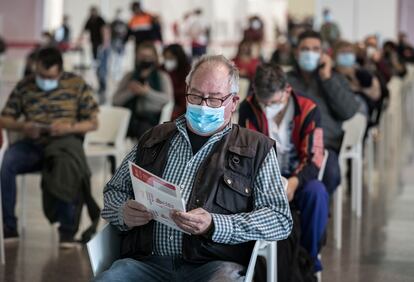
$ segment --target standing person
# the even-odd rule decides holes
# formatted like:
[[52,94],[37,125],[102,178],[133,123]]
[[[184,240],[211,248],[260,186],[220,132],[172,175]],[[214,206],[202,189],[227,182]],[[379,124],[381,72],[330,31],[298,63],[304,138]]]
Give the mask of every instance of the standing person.
[[62,24],[59,28],[56,29],[54,36],[55,40],[57,43],[59,48],[62,52],[67,51],[70,47],[71,33],[71,29],[69,25],[69,16],[64,14]]
[[[110,268],[96,277],[94,281],[170,281],[172,276],[175,281],[201,282],[208,281],[242,281],[256,240],[281,240],[288,236],[292,227],[292,221],[276,158],[273,140],[263,135],[230,123],[238,102],[238,71],[232,62],[222,56],[203,56],[192,68],[187,78],[187,113],[174,122],[165,123],[149,130],[140,140],[138,144],[127,156],[104,190],[104,209],[101,216],[125,234],[122,243],[121,259],[114,262]],[[180,188],[187,212],[172,211],[171,218],[186,234],[154,220],[150,212],[143,206],[131,199],[133,191],[128,165],[129,160]]]
[[138,47],[136,51],[136,61],[134,70],[126,74],[120,82],[116,91],[113,97],[113,104],[117,106],[121,106],[129,108],[132,112],[127,135],[134,138],[139,139],[146,131],[159,123],[161,112],[166,103],[173,102],[173,90],[171,81],[169,75],[159,68],[159,60],[155,45],[151,42],[143,42]]
[[103,18],[99,14],[97,7],[93,6],[90,10],[90,16],[88,19],[84,28],[84,32],[89,32],[92,49],[92,54],[95,61],[96,68],[96,72],[99,85],[98,91],[99,103],[101,104],[105,103],[106,99],[107,73],[107,65],[109,56],[110,40],[110,34],[105,22]]
[[3,211],[3,231],[6,238],[18,238],[17,227],[17,219],[15,215],[16,191],[16,175],[42,170],[42,188],[43,210],[51,223],[59,222],[59,238],[61,247],[69,247],[75,243],[74,236],[78,230],[80,213],[83,202],[87,203],[89,214],[94,223],[95,229],[99,219],[100,211],[90,192],[90,174],[82,144],[83,136],[88,132],[95,130],[98,125],[97,117],[98,105],[94,99],[90,88],[81,77],[63,71],[63,61],[60,51],[53,47],[45,47],[37,53],[35,73],[21,80],[14,89],[7,101],[0,118],[0,126],[6,129],[23,133],[25,137],[10,146],[5,152],[0,174]]
[[338,156],[343,138],[342,123],[353,116],[358,110],[360,105],[355,99],[354,94],[350,88],[348,83],[343,76],[332,70],[332,59],[322,51],[322,41],[319,33],[310,30],[302,33],[299,37],[295,56],[297,64],[295,68],[287,74],[289,84],[302,95],[311,99],[316,103],[321,114],[321,123],[324,134],[324,141],[325,147],[329,152],[326,168],[323,181],[329,193],[332,194],[340,183],[340,172],[338,160]]
[[128,33],[126,39],[127,41],[132,35],[135,40],[135,47],[137,48],[143,42],[149,41],[154,42],[158,40],[163,40],[160,37],[161,33],[161,29],[158,20],[154,19],[154,16],[144,11],[142,8],[141,2],[136,1],[131,4],[131,8],[133,15],[128,24]]
[[328,9],[324,9],[323,14],[323,24],[322,24],[320,32],[323,44],[324,44],[325,49],[333,47],[336,41],[340,39],[341,35],[340,30],[338,26],[333,20],[332,14],[330,10]]
[[203,12],[201,9],[197,9],[192,12],[186,21],[186,35],[190,38],[191,42],[192,54],[193,59],[201,56],[207,52],[207,48],[209,41],[209,28],[207,22],[203,16]]
[[186,107],[186,98],[185,100],[186,89],[185,78],[190,70],[191,67],[190,62],[181,45],[177,44],[171,44],[164,49],[163,53],[164,61],[163,68],[169,75],[171,79],[173,87],[174,97],[174,108],[171,120],[174,120],[180,116],[185,113]]
[[111,70],[112,76],[117,82],[121,79],[123,70],[122,65],[123,67],[123,58],[125,50],[125,40],[128,33],[128,25],[121,18],[122,9],[117,8],[114,21],[110,24],[111,34],[111,56],[112,66]]

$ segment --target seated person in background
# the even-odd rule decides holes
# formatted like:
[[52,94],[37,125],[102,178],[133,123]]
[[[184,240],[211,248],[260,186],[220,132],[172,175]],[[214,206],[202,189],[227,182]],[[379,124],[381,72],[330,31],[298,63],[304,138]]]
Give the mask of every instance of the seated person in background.
[[254,76],[256,69],[260,62],[258,58],[254,58],[252,54],[252,42],[244,40],[242,41],[241,41],[239,45],[237,54],[235,58],[233,58],[233,61],[238,68],[240,73],[240,76],[252,80]]
[[320,34],[312,30],[303,32],[299,37],[296,55],[297,64],[294,69],[287,74],[289,83],[293,88],[304,96],[311,99],[316,103],[321,114],[321,126],[324,132],[323,137],[325,148],[329,150],[329,154],[323,180],[329,193],[331,195],[340,183],[340,173],[338,160],[338,156],[342,141],[343,134],[342,127],[342,122],[350,118],[356,113],[360,106],[348,84],[345,78],[332,70],[332,61],[330,57],[322,52],[322,44]]
[[290,44],[287,40],[279,40],[277,44],[277,47],[273,53],[270,60],[271,63],[286,66],[290,66],[294,65],[294,57],[291,45]]
[[[172,276],[177,281],[242,281],[256,240],[283,240],[291,233],[292,221],[276,158],[273,139],[230,123],[238,102],[238,71],[232,62],[220,56],[203,56],[192,68],[187,78],[187,113],[175,121],[156,126],[145,134],[134,149],[128,154],[121,166],[104,189],[104,209],[101,216],[124,233],[121,255],[124,259],[114,262],[110,269],[96,277],[95,281],[168,281]],[[128,166],[128,160],[180,187],[187,212],[172,212],[172,218],[178,226],[190,234],[185,234],[153,220],[146,208],[135,201]]]
[[362,111],[370,117],[373,112],[377,102],[381,97],[381,87],[378,78],[362,67],[359,67],[356,62],[355,46],[349,42],[344,41],[340,41],[335,44],[333,51],[333,56],[335,59],[335,70],[346,78],[352,91],[363,101],[363,105],[368,109]]
[[321,271],[321,263],[317,257],[322,236],[325,230],[328,218],[328,194],[323,183],[317,180],[319,171],[323,160],[324,149],[323,144],[323,131],[321,127],[320,114],[317,107],[313,101],[309,99],[296,94],[287,82],[286,76],[278,65],[270,64],[263,64],[258,67],[253,83],[254,94],[241,103],[239,111],[239,124],[253,130],[258,131],[270,137],[276,141],[278,163],[282,175],[288,179],[288,186],[287,190],[288,200],[293,203],[300,212],[301,238],[301,244],[309,253],[313,259],[315,272]]
[[59,233],[62,248],[74,242],[73,237],[77,231],[81,207],[83,202],[87,203],[89,215],[96,224],[99,219],[100,210],[90,193],[90,174],[82,146],[83,136],[88,132],[96,129],[98,124],[97,120],[98,106],[93,96],[91,89],[81,77],[63,71],[63,63],[60,51],[53,47],[45,47],[37,52],[36,65],[36,73],[21,80],[14,89],[7,101],[0,118],[0,126],[6,129],[23,133],[25,138],[10,146],[5,153],[1,169],[1,185],[3,210],[4,234],[6,238],[18,238],[17,227],[17,220],[15,215],[16,191],[16,175],[42,170],[42,187],[44,211],[50,222],[60,222]]
[[159,60],[155,46],[149,42],[144,42],[137,47],[136,54],[136,59],[135,70],[126,74],[119,84],[113,98],[113,104],[116,106],[121,106],[129,108],[132,112],[132,114],[128,130],[128,136],[139,139],[147,130],[158,124],[163,106],[170,102],[173,102],[173,90],[171,80],[167,73],[161,70],[158,65]]
[[186,97],[185,99],[186,89],[185,79],[191,67],[189,59],[185,53],[181,45],[177,44],[171,44],[164,49],[163,53],[164,61],[163,68],[170,76],[172,82],[174,95],[174,108],[171,120],[174,120],[180,116],[185,113],[186,107]]
[[383,58],[384,62],[388,67],[391,71],[392,75],[394,75],[402,78],[407,74],[407,70],[405,64],[404,59],[399,55],[398,50],[397,44],[391,41],[386,41],[383,45]]

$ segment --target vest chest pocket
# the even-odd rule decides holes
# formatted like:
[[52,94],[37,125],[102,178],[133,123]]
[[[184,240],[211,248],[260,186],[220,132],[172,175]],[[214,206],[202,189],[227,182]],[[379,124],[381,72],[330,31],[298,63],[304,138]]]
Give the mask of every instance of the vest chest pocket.
[[141,158],[141,166],[145,166],[153,163],[157,158],[160,151],[161,147],[160,145],[155,145],[150,147],[146,147],[144,146],[141,151],[141,152],[138,153],[138,157]]
[[227,158],[228,167],[233,171],[239,174],[246,176],[250,178],[252,174],[253,164],[253,158],[255,154],[255,152],[249,147],[239,147],[231,146],[233,147],[229,147],[228,160]]
[[230,214],[251,211],[253,207],[252,189],[249,184],[249,180],[244,177],[235,174],[230,172],[226,172],[223,176],[222,180],[219,183],[217,191],[215,200],[216,204],[225,210]]

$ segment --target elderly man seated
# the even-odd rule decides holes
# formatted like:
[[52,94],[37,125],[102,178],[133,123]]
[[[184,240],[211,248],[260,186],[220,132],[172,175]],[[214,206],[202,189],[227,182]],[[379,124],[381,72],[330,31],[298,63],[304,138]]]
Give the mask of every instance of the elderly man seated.
[[[98,276],[96,281],[242,281],[255,240],[282,240],[289,235],[293,225],[286,195],[282,183],[274,147],[274,141],[266,136],[231,124],[231,119],[238,102],[238,72],[233,63],[222,56],[203,56],[193,67],[187,78],[187,113],[175,121],[154,127],[139,140],[138,144],[128,155],[104,190],[104,207],[102,216],[124,233],[121,251],[122,259],[115,262],[110,269]],[[185,234],[153,220],[151,213],[135,201],[128,168],[128,160],[179,186],[186,205],[187,212],[172,212],[174,223],[190,234]]]

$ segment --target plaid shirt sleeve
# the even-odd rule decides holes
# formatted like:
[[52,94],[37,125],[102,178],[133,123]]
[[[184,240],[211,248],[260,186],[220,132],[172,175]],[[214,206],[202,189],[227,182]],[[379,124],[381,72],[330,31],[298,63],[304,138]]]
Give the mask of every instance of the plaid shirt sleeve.
[[278,165],[275,151],[273,147],[266,157],[256,177],[254,185],[254,211],[247,213],[242,213],[230,215],[212,214],[214,225],[214,232],[212,238],[214,242],[226,244],[239,244],[247,241],[260,240],[266,240],[270,241],[277,240],[282,240],[288,237],[291,231],[293,222],[291,217],[289,205],[286,194],[284,190]]
[[131,152],[126,156],[121,165],[109,182],[107,184],[104,190],[104,207],[101,214],[102,217],[120,230],[125,231],[129,229],[124,223],[123,219],[122,208],[123,204],[129,199],[133,199],[134,198],[131,180],[129,173],[128,161],[134,161],[136,153],[137,147],[136,145]]

